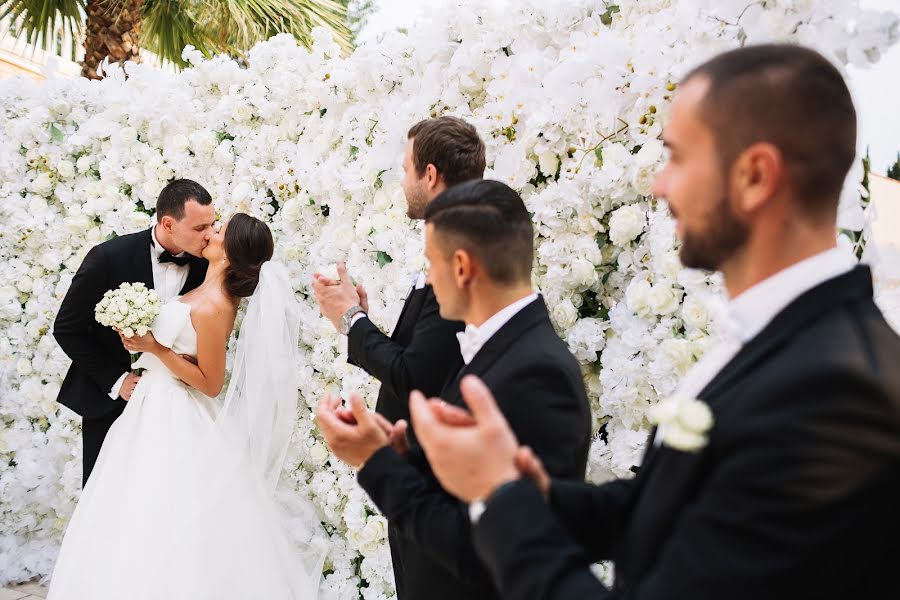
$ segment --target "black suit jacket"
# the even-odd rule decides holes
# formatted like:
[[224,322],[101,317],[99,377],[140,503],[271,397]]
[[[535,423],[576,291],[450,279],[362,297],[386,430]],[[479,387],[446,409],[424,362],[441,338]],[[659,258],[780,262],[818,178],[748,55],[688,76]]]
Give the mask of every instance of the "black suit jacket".
[[[591,435],[591,416],[580,367],[553,329],[543,299],[539,298],[527,306],[491,337],[471,362],[446,387],[441,397],[449,403],[465,407],[459,391],[460,378],[468,373],[480,376],[494,393],[500,408],[510,423],[520,442],[531,446],[556,477],[583,480]],[[466,506],[442,489],[430,469],[421,447],[414,447],[405,461],[390,448],[384,448],[374,455],[359,472],[359,482],[389,521],[394,566],[399,598],[440,600],[499,598],[484,566],[475,554]]]
[[367,318],[359,319],[348,333],[348,362],[363,369],[382,382],[377,401],[376,410],[392,422],[402,419],[409,420],[408,398],[411,391],[418,389],[428,397],[436,396],[450,378],[463,365],[456,334],[464,329],[464,323],[441,319],[437,301],[431,285],[410,292],[393,333],[390,337],[383,333]]
[[[112,328],[104,327],[95,321],[94,308],[106,291],[117,288],[123,282],[143,282],[152,290],[154,286],[151,258],[151,231],[147,230],[117,237],[97,245],[89,251],[74,277],[57,315],[54,325],[54,338],[73,362],[62,384],[57,401],[86,418],[98,418],[111,412],[119,400],[112,400],[109,396],[110,390],[122,374],[130,369],[130,355],[124,348],[118,335]],[[203,258],[191,257],[188,277],[181,293],[186,293],[201,284],[205,276],[207,263]]]
[[[549,509],[531,484],[522,481],[491,503],[474,532],[476,545],[506,599],[620,598],[625,599],[825,599],[900,598],[900,516],[900,339],[890,328],[873,302],[870,269],[860,266],[805,293],[785,309],[722,370],[699,395],[713,410],[715,421],[707,445],[697,453],[680,452],[666,446],[650,447],[636,479],[595,486],[553,482]],[[590,575],[588,564],[603,559],[616,560],[615,588],[611,591]]]

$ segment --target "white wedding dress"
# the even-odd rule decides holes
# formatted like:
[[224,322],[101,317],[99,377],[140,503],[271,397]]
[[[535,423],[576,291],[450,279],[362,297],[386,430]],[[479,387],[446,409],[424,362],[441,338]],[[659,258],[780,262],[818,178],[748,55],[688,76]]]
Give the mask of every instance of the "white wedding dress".
[[[97,462],[69,524],[51,580],[50,600],[310,600],[315,598],[321,576],[322,552],[290,535],[266,477],[254,465],[247,448],[222,431],[219,403],[182,383],[154,355],[144,353],[135,365],[146,369],[124,411],[108,433]],[[158,341],[180,354],[197,356],[197,337],[190,318],[190,307],[177,299],[164,305],[152,328]],[[314,536],[321,526],[310,508],[307,531],[300,536]],[[298,519],[293,518],[291,530],[295,530]]]

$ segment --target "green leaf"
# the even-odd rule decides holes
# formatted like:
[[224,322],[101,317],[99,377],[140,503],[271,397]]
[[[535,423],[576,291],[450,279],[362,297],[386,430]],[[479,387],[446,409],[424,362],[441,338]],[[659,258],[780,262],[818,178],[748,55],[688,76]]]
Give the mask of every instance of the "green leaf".
[[603,166],[603,157],[602,148],[598,147],[594,150],[594,152],[599,166]]
[[608,26],[611,25],[613,15],[620,12],[620,7],[617,5],[606,5],[607,10],[602,14],[600,16],[601,23]]
[[55,124],[51,123],[50,126],[50,132],[51,138],[55,141],[59,143],[63,142],[64,138],[64,134]]
[[384,251],[377,251],[376,256],[376,260],[380,268],[382,268],[393,261],[392,257]]

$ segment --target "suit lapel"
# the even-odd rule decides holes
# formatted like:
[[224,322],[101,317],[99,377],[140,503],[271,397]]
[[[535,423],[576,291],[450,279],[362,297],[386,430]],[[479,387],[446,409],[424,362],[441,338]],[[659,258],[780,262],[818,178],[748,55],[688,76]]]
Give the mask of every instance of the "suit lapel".
[[737,379],[753,368],[761,361],[801,330],[817,319],[825,312],[848,301],[872,296],[872,282],[870,269],[865,266],[858,266],[850,272],[827,281],[801,295],[777,315],[773,319],[758,335],[745,344],[737,354],[710,382],[698,396],[711,404]]
[[[420,289],[413,288],[407,296],[396,325],[390,338],[395,339],[405,331],[405,325],[404,321],[408,316],[417,315],[421,310],[425,298],[431,289],[431,286],[426,286]],[[413,311],[414,304],[417,308]]]
[[155,285],[153,277],[151,258],[151,245],[152,241],[150,228],[136,237],[137,245],[133,257],[133,269],[134,277],[133,281],[139,281],[145,283],[148,289],[154,289]]
[[549,322],[549,315],[543,297],[539,296],[536,300],[527,305],[494,334],[477,353],[469,364],[464,366],[444,389],[444,400],[449,403],[463,405],[459,387],[459,383],[464,376],[469,374],[481,376],[504,354],[507,349],[527,331],[542,322]]
[[[846,302],[872,295],[871,270],[865,266],[858,266],[850,272],[827,281],[801,295],[783,310],[755,337],[746,343],[732,360],[728,362],[700,393],[699,397],[710,405],[714,413],[716,404],[724,398],[732,385],[810,323],[820,318],[823,313]],[[636,498],[663,449],[653,446],[655,427],[648,441],[648,447],[631,493],[632,502]]]

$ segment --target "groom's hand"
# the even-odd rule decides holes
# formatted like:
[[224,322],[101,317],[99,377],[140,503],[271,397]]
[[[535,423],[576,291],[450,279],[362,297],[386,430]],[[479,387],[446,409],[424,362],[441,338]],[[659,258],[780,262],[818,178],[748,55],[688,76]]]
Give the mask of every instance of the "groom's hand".
[[[328,446],[339,459],[356,469],[361,468],[376,451],[390,443],[390,434],[385,431],[376,419],[375,414],[368,409],[360,395],[350,394],[350,415],[341,405],[341,398],[327,395],[319,402],[316,412],[316,419]],[[351,414],[353,422],[349,422]]]
[[367,299],[364,288],[360,294],[359,286],[355,286],[347,273],[344,261],[339,261],[337,267],[339,278],[338,282],[315,272],[313,276],[312,287],[322,314],[334,325],[336,329],[340,329],[340,321],[342,316],[351,308],[357,305],[363,305],[364,309],[367,308]]
[[129,373],[123,382],[119,392],[119,396],[126,401],[130,400],[136,386],[141,377],[134,373]]

